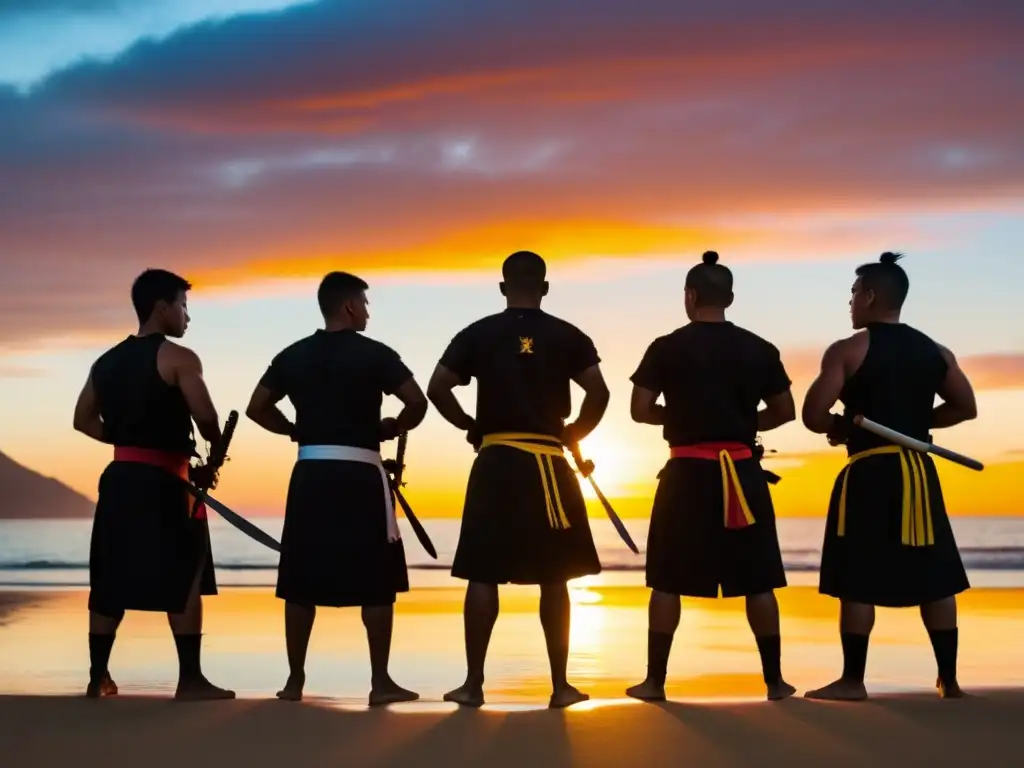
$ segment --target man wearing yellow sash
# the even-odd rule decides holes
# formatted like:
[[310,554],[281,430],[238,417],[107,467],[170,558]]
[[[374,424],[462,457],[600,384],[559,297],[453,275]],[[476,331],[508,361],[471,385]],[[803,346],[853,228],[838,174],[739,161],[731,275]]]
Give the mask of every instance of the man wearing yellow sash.
[[[540,619],[546,640],[553,684],[552,707],[566,707],[589,698],[567,682],[566,671],[569,646],[570,610],[567,580],[601,572],[578,481],[563,454],[563,446],[578,442],[595,428],[606,410],[609,394],[599,366],[600,359],[591,339],[578,328],[541,310],[541,303],[548,290],[545,262],[536,253],[520,251],[505,259],[500,287],[508,309],[473,323],[453,337],[428,385],[428,396],[444,418],[465,433],[478,452],[469,477],[459,541],[451,575],[469,581],[465,601],[467,680],[444,698],[472,708],[483,705],[484,659],[498,611],[498,585],[506,583],[540,585]],[[452,391],[475,377],[477,384],[476,418],[466,415]],[[577,421],[564,425],[571,412],[570,384],[573,380],[586,391]]]
[[[782,679],[779,612],[774,590],[786,585],[771,496],[756,444],[756,434],[796,420],[791,384],[776,346],[725,319],[733,298],[733,275],[711,250],[687,274],[683,303],[691,322],[651,343],[633,376],[631,414],[636,422],[662,426],[670,457],[659,477],[647,543],[646,583],[652,590],[649,612],[647,680],[627,690],[628,695],[646,701],[664,700],[668,657],[680,617],[680,596],[707,598],[744,596],[748,619],[759,650],[768,699],[788,699],[796,690]],[[664,407],[655,402],[661,394],[665,399]]]
[[[931,443],[930,430],[949,427],[977,416],[973,390],[952,353],[924,334],[900,321],[901,309],[909,290],[909,278],[897,262],[901,255],[887,252],[876,262],[858,267],[850,301],[852,325],[859,333],[830,345],[824,354],[819,375],[806,395],[802,417],[807,429],[827,436],[831,445],[846,444],[849,461],[836,480],[829,507],[820,572],[820,591],[841,600],[840,630],[845,666],[840,680],[806,695],[818,699],[866,700],[864,680],[869,636],[874,624],[875,606],[898,607],[918,606],[933,647],[938,667],[937,688],[944,697],[962,696],[956,674],[958,635],[955,595],[970,587],[946,512],[940,483],[931,456],[891,444],[872,433],[852,425],[857,414],[918,440]],[[838,400],[846,407],[843,417],[829,412]],[[935,408],[936,394],[944,402]]]

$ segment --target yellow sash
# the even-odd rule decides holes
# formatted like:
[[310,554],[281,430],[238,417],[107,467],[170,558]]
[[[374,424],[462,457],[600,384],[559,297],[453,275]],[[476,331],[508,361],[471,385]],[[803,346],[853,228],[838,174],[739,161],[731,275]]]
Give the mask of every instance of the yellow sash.
[[913,546],[934,546],[934,533],[927,478],[923,459],[919,453],[896,445],[887,445],[866,450],[849,456],[848,465],[844,469],[839,503],[837,532],[840,537],[845,536],[846,516],[847,484],[852,465],[861,459],[876,455],[898,454],[900,458],[902,478],[902,517],[901,540],[904,545]]
[[[528,433],[515,433],[509,432],[485,435],[481,443],[481,450],[491,446],[502,446],[514,448],[535,455],[538,465],[550,527],[557,529],[568,529],[570,525],[563,508],[558,489],[557,480],[554,470],[553,457],[564,457],[562,445],[553,444],[558,442],[557,438],[547,435]],[[544,444],[528,441],[545,441]]]

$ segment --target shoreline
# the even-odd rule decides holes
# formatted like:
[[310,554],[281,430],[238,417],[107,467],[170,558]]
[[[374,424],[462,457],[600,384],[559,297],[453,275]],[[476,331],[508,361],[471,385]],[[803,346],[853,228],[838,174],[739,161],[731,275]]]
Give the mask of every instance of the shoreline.
[[[4,569],[0,566],[0,594],[23,591],[31,592],[88,590],[88,570],[75,571],[75,578],[45,580],[44,569],[34,570]],[[570,588],[612,589],[646,589],[644,568],[607,567],[599,574],[569,581]],[[219,589],[224,590],[274,590],[276,583],[276,567],[235,569],[215,568]],[[968,569],[967,573],[971,588],[965,594],[978,590],[1005,590],[1024,589],[1024,568],[1000,568],[996,569]],[[425,589],[465,590],[466,582],[451,576],[447,567],[423,567],[408,565],[411,592],[399,594],[399,603],[406,596]],[[776,591],[783,595],[787,590],[817,590],[819,574],[816,569],[790,569],[786,572],[788,585]],[[502,585],[503,590],[521,588],[516,585]],[[18,574],[13,578],[4,578],[8,574]],[[39,574],[38,580],[33,580],[32,574]]]

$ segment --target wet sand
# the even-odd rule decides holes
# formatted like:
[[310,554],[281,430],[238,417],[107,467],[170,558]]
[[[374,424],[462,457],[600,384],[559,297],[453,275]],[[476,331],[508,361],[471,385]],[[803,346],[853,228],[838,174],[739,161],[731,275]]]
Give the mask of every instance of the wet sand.
[[954,702],[913,695],[880,698],[861,704],[827,704],[796,699],[781,703],[664,704],[660,705],[613,703],[564,711],[489,712],[483,711],[431,711],[415,706],[367,712],[344,711],[318,702],[291,703],[248,700],[184,705],[150,697],[95,701],[74,697],[0,697],[0,732],[9,766],[105,765],[110,766],[338,766],[566,766],[776,766],[780,765],[885,766],[947,765],[1006,766],[1019,761],[1019,728],[1024,716],[1024,692],[1001,691]]
[[[1019,653],[1024,630],[1024,592],[1012,589],[973,589],[961,598],[961,683],[975,696],[963,701],[941,701],[933,690],[936,666],[917,611],[880,611],[869,656],[867,683],[874,698],[863,705],[794,700],[765,703],[757,652],[744,619],[743,601],[686,601],[669,669],[668,704],[646,705],[622,698],[624,689],[645,675],[646,589],[580,584],[572,588],[573,620],[570,679],[596,700],[561,713],[545,710],[550,690],[535,589],[505,588],[487,666],[486,707],[470,713],[441,702],[442,693],[461,682],[464,671],[460,590],[422,588],[399,598],[392,656],[393,677],[422,694],[422,701],[381,711],[366,708],[369,676],[366,642],[357,610],[321,610],[311,643],[306,701],[296,705],[272,699],[286,676],[282,605],[268,589],[229,589],[207,601],[203,664],[211,680],[239,691],[237,701],[185,705],[171,701],[177,669],[173,643],[163,615],[132,613],[125,618],[110,664],[123,695],[99,702],[82,699],[88,665],[85,590],[0,592],[0,695],[0,733],[12,766],[85,764],[208,765],[508,765],[764,765],[790,761],[798,765],[943,764],[1009,765],[1017,759],[1019,725],[1024,715],[1024,669]],[[841,669],[836,603],[810,589],[795,587],[780,591],[785,676],[802,692],[832,680]]]

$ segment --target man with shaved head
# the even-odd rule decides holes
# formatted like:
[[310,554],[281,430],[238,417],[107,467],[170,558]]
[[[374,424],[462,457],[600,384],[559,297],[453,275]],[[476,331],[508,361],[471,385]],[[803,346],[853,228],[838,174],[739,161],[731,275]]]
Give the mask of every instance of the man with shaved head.
[[[548,291],[545,262],[537,254],[521,250],[504,260],[500,289],[507,302],[505,311],[481,319],[458,333],[447,347],[428,385],[428,396],[445,419],[464,432],[478,452],[469,477],[459,542],[451,575],[469,581],[465,602],[465,630],[468,673],[464,685],[446,695],[444,699],[475,708],[483,704],[484,660],[498,609],[498,585],[506,583],[540,585],[540,619],[547,643],[553,689],[549,706],[561,709],[589,698],[568,683],[566,675],[571,620],[567,580],[601,571],[579,484],[563,454],[563,446],[573,446],[599,424],[610,397],[599,366],[600,359],[591,338],[571,324],[542,311],[541,304]],[[452,391],[477,379],[476,417],[466,415]],[[586,391],[576,422],[564,423],[571,411],[570,384],[573,380]]]

